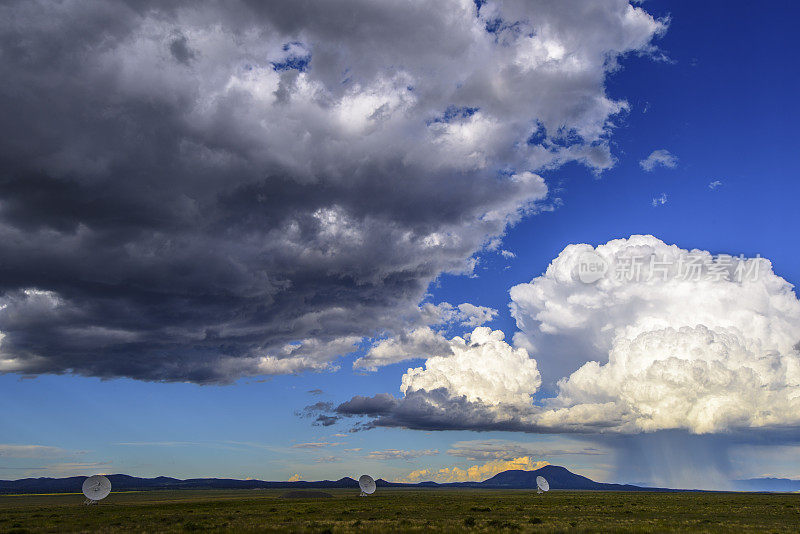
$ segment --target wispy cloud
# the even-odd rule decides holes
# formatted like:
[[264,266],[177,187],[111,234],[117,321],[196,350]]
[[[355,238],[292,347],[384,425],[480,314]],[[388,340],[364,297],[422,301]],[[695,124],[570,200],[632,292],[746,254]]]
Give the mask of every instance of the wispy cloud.
[[132,447],[162,447],[171,448],[194,447],[231,450],[254,449],[260,449],[280,452],[281,448],[255,442],[247,442],[226,440],[228,441],[148,441],[126,442],[118,442],[116,445]]
[[41,466],[0,466],[0,471],[10,471],[26,473],[36,473],[36,476],[52,475],[53,476],[75,476],[96,474],[102,471],[107,472],[112,464],[112,462],[60,462]]
[[708,184],[708,188],[712,190],[716,190],[718,188],[723,185],[723,182],[719,180],[714,180]]
[[314,459],[315,462],[320,463],[333,463],[340,462],[341,458],[334,456],[325,456],[323,457],[318,457]]
[[659,207],[665,205],[668,201],[668,197],[666,193],[662,193],[658,196],[653,198],[651,202],[652,206],[655,207]]
[[195,446],[206,446],[211,445],[214,443],[204,442],[174,441],[147,441],[145,442],[120,442],[116,445],[127,446],[141,446],[164,447],[172,447]]
[[103,469],[107,470],[112,464],[111,460],[106,462],[71,462],[59,463],[47,466],[46,470],[50,472],[62,474],[96,474],[96,471]]
[[293,448],[310,449],[317,449],[342,445],[342,442],[309,442],[305,443],[299,443],[292,445]]
[[315,418],[315,422],[313,424],[316,426],[331,426],[337,422],[340,418],[336,416],[329,415],[324,412],[332,412],[333,406],[332,402],[319,401],[315,403],[304,407],[303,410],[295,412],[295,415],[306,418]]
[[7,458],[41,458],[67,456],[80,453],[78,452],[68,451],[64,449],[50,446],[33,445],[0,444],[0,457]]
[[369,459],[387,460],[398,459],[408,460],[418,458],[424,456],[430,456],[439,454],[439,451],[435,449],[417,450],[385,449],[387,450],[373,451],[365,457]]
[[476,440],[474,441],[462,441],[454,443],[451,448],[447,450],[447,454],[471,460],[487,460],[494,459],[511,460],[522,456],[545,458],[578,455],[594,456],[607,454],[606,451],[594,447],[580,446],[574,446],[569,443],[555,446],[504,440]]
[[672,169],[676,167],[678,162],[678,158],[665,149],[659,149],[653,151],[648,157],[640,161],[639,163],[643,170],[647,172],[652,172],[656,167],[661,166]]

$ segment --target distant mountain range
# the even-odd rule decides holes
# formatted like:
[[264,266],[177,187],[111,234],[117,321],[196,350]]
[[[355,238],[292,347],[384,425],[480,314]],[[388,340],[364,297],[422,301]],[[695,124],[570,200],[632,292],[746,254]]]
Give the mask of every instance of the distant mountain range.
[[[184,480],[162,476],[154,478],[142,478],[121,474],[107,475],[114,491],[150,490],[191,489],[250,489],[273,488],[358,488],[358,482],[348,477],[335,481],[326,480],[311,482],[304,481],[292,482],[273,482],[269,481],[208,478],[188,479]],[[80,492],[85,476],[62,478],[30,478],[11,481],[0,481],[0,494],[19,493],[59,493]]]
[[[536,476],[542,476],[547,479],[552,489],[634,491],[651,490],[665,490],[658,488],[646,488],[629,485],[599,483],[571,472],[563,467],[549,465],[534,471],[511,470],[502,472],[482,482],[439,483],[433,482],[423,482],[414,484],[394,483],[380,479],[376,481],[378,487],[419,487],[424,488],[447,487],[460,487],[506,489],[536,489]],[[183,480],[169,477],[141,478],[120,474],[108,475],[115,491],[182,489],[249,489],[296,488],[300,489],[319,488],[358,488],[357,481],[349,477],[336,480],[284,482],[272,481],[205,478]],[[11,481],[0,481],[0,494],[21,493],[57,493],[80,492],[84,477],[69,477],[67,478],[30,478]]]
[[800,480],[795,480],[783,478],[776,478],[767,477],[763,478],[757,478],[734,481],[736,489],[740,491],[771,492],[800,492]]
[[[586,477],[573,473],[561,466],[549,465],[534,471],[512,470],[504,471],[482,482],[465,482],[449,483],[423,482],[414,484],[394,483],[380,479],[376,481],[378,487],[418,487],[422,488],[453,487],[495,489],[536,489],[536,476],[544,476],[548,481],[551,489],[561,490],[642,491],[676,491],[668,489],[596,482]],[[115,491],[196,489],[285,489],[358,488],[357,481],[349,477],[336,480],[284,482],[273,481],[203,478],[183,480],[169,477],[141,478],[120,474],[108,475]],[[39,493],[63,493],[80,492],[85,477],[69,477],[65,478],[30,478],[11,481],[0,481],[0,494]],[[737,489],[745,491],[800,491],[800,481],[766,478],[737,481]]]

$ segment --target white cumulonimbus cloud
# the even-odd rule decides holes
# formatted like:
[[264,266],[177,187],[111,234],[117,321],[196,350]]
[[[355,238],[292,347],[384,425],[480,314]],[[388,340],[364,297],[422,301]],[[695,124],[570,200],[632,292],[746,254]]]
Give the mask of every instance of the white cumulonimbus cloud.
[[800,360],[796,353],[782,354],[776,350],[766,349],[760,340],[745,337],[739,330],[719,327],[715,330],[699,325],[694,327],[668,328],[645,332],[632,339],[622,338],[615,340],[607,363],[589,362],[559,384],[559,395],[554,401],[555,408],[542,414],[539,422],[550,426],[620,421],[620,430],[647,431],[681,428],[697,433],[713,433],[739,428],[780,426],[800,423]]
[[[763,351],[791,354],[800,337],[800,305],[791,285],[773,272],[771,263],[764,258],[740,259],[732,256],[714,256],[707,251],[682,249],[675,245],[668,245],[653,236],[633,236],[627,239],[614,240],[594,248],[587,244],[568,245],[550,265],[543,275],[511,288],[511,310],[520,331],[514,338],[515,345],[526,347],[535,356],[548,380],[567,375],[587,361],[605,362],[615,342],[622,339],[632,340],[641,334],[665,329],[702,326],[712,330],[722,329],[739,332],[743,339],[757,341]],[[607,266],[604,276],[593,283],[582,283],[579,270],[592,261],[593,255]]]
[[[514,337],[515,349],[505,343],[501,332],[479,327],[467,341],[457,337],[451,341],[453,355],[429,358],[424,368],[410,369],[402,378],[403,399],[374,423],[432,428],[430,421],[444,421],[448,428],[504,428],[522,430],[638,433],[677,428],[699,434],[749,428],[774,428],[800,425],[800,303],[791,284],[773,272],[771,263],[763,258],[739,258],[669,245],[652,236],[634,236],[595,247],[586,244],[568,245],[540,276],[511,288],[511,310],[520,330]],[[535,403],[530,397],[539,391],[545,381]]]
[[[543,370],[572,374],[558,381],[557,394],[535,418],[540,425],[562,427],[606,425],[618,430],[643,431],[678,428],[703,433],[746,427],[780,426],[800,422],[800,359],[796,346],[800,337],[800,302],[788,282],[774,273],[770,262],[762,258],[741,259],[699,250],[685,250],[650,236],[633,236],[593,248],[589,245],[569,245],[551,264],[544,275],[511,288],[512,312],[521,331],[514,341],[532,351]],[[603,277],[591,283],[582,282],[580,270],[593,261],[592,255],[608,268]]]
[[532,395],[542,381],[535,360],[531,359],[525,349],[512,347],[505,342],[503,332],[485,327],[478,327],[465,338],[456,337],[449,341],[451,354],[446,356],[435,356],[426,360],[424,367],[410,368],[402,377],[401,391],[406,394],[419,390],[432,391],[442,388],[452,396],[465,397],[467,401],[489,406],[500,405],[522,407],[530,404]]

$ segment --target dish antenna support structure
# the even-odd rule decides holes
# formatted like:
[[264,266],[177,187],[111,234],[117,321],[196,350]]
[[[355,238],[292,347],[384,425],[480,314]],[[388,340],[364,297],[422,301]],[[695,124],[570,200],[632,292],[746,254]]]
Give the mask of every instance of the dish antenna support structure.
[[85,479],[82,486],[82,491],[86,498],[85,504],[88,505],[95,504],[109,495],[111,491],[111,483],[108,478],[102,475],[95,475]]
[[376,491],[376,484],[374,480],[371,476],[367,475],[361,475],[358,481],[359,486],[361,490],[360,496],[364,497],[368,496],[372,494]]
[[537,494],[540,494],[549,491],[550,487],[548,482],[545,478],[541,476],[537,476],[536,480],[537,488]]

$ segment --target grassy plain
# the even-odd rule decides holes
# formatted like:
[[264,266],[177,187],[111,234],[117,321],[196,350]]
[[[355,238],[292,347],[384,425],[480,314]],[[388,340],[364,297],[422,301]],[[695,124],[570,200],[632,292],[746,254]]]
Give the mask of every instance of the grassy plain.
[[326,490],[334,496],[327,499],[282,499],[283,490],[179,491],[115,492],[97,506],[83,506],[83,496],[79,494],[0,496],[0,533],[47,532],[342,532],[586,532],[799,532],[800,528],[800,494],[636,493],[553,491],[542,496],[530,491],[508,490],[426,490],[380,489],[370,498],[360,498],[356,490]]

